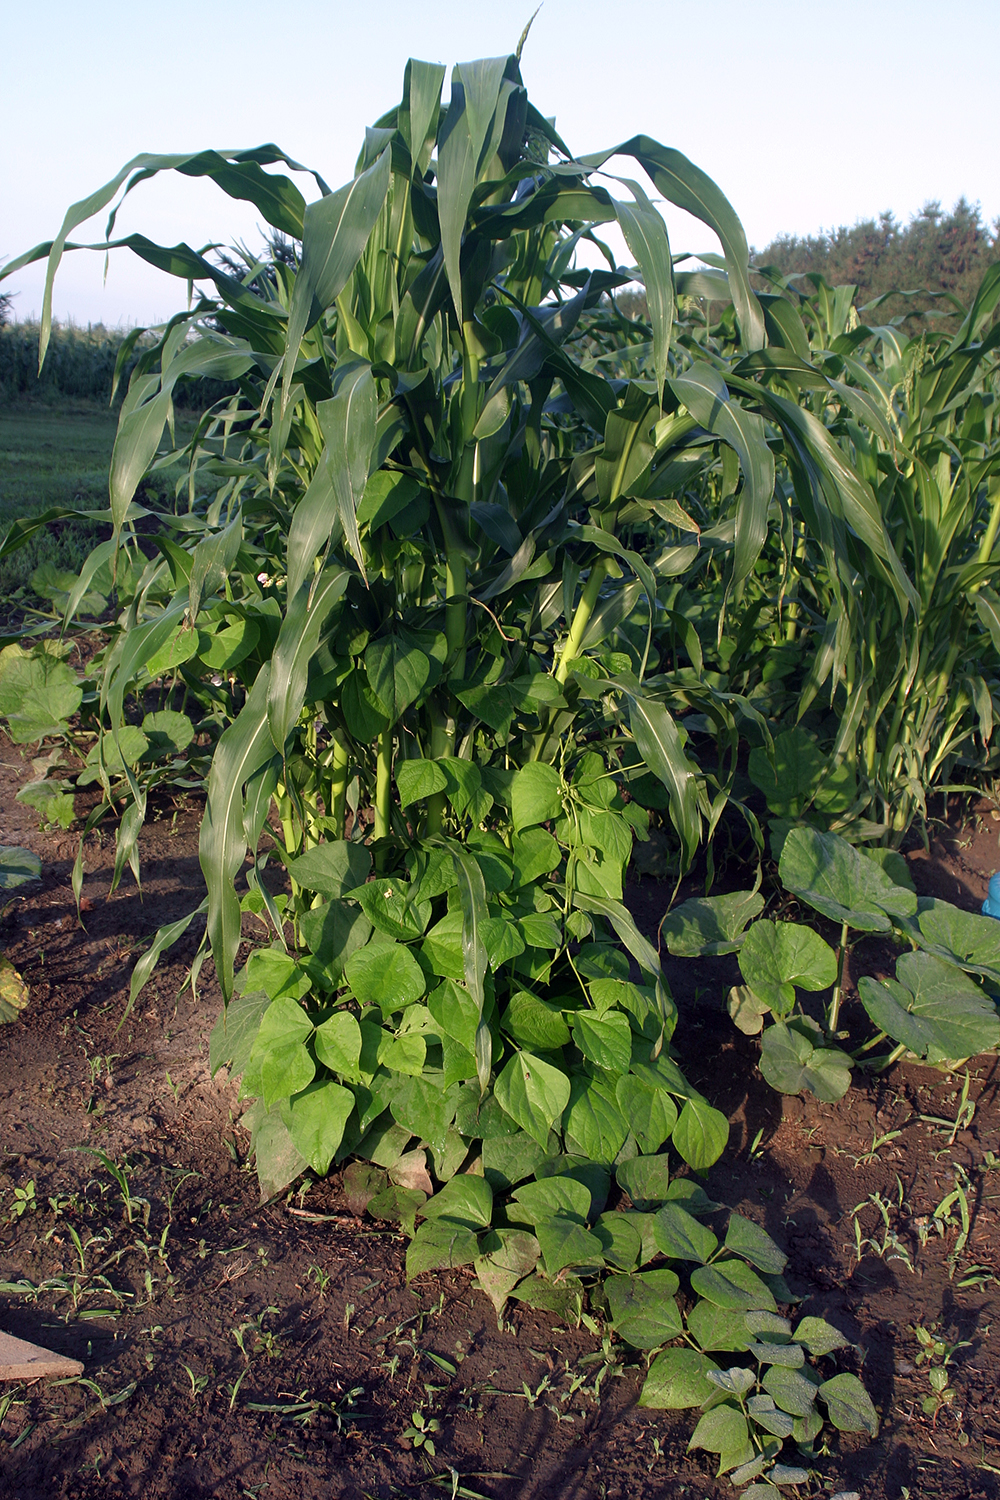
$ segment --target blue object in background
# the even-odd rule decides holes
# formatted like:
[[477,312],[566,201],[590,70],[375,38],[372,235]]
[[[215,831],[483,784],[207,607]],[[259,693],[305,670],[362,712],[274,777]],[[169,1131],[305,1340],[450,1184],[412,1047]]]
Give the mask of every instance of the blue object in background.
[[982,907],[982,913],[990,917],[1000,919],[1000,872],[996,872],[991,877],[988,889],[988,895]]

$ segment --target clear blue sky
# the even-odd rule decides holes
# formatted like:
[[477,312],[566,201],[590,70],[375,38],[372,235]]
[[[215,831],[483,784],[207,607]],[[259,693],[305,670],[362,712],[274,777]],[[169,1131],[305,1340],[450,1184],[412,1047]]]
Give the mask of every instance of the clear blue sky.
[[[780,232],[806,233],[891,209],[904,221],[931,198],[949,208],[960,195],[980,201],[987,219],[1000,215],[1000,144],[994,72],[1000,52],[1000,0],[769,0],[708,0],[680,5],[653,0],[544,0],[521,63],[531,98],[578,153],[600,150],[641,130],[683,151],[714,177],[738,209],[751,243],[762,246]],[[174,0],[168,7],[141,0],[44,0],[11,8],[3,22],[0,258],[11,258],[57,232],[66,206],[96,189],[136,153],[246,147],[273,140],[336,186],[350,176],[365,126],[398,100],[404,63],[410,55],[448,63],[510,52],[534,5],[467,0],[288,0]],[[183,305],[184,285],[143,266],[128,252],[113,254],[106,287],[101,256],[79,252],[65,258],[56,284],[55,313],[59,319],[148,325]],[[258,241],[255,213],[202,182],[162,177],[140,187],[119,220],[119,232],[141,231],[162,242]],[[43,271],[32,267],[1,286],[17,292],[15,314],[24,320],[40,309]],[[674,249],[716,249],[705,232],[671,210],[666,214]],[[103,217],[78,237],[100,239]]]

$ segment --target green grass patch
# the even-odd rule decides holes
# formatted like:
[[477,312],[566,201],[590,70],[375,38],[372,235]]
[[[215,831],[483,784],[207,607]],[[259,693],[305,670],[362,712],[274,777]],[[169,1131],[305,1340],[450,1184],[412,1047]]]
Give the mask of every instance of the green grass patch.
[[[63,401],[59,406],[19,403],[0,410],[0,535],[5,533],[12,522],[58,506],[83,510],[104,509],[108,503],[108,475],[118,416],[101,403],[79,399]],[[45,561],[76,573],[91,547],[100,539],[101,527],[83,518],[54,524],[0,564],[0,595],[6,599],[27,584],[35,568]]]
[[[82,512],[107,509],[109,502],[109,472],[119,413],[101,402],[82,398],[62,398],[58,404],[24,401],[0,407],[0,539],[13,522],[53,508],[74,508]],[[83,516],[54,523],[0,563],[0,602],[9,603],[23,590],[27,599],[34,597],[29,582],[36,568],[45,563],[77,574],[90,549],[111,532],[106,527]],[[167,499],[177,469],[156,477],[157,505]],[[180,416],[176,424],[179,440],[184,429],[194,427],[190,417]]]

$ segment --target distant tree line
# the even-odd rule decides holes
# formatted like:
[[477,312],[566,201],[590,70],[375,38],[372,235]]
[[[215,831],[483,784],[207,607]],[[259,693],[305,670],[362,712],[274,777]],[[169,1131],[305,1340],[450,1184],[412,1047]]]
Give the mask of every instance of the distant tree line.
[[[952,293],[965,307],[971,302],[987,268],[1000,259],[1000,220],[985,224],[980,207],[961,197],[948,214],[937,201],[928,202],[905,226],[890,212],[811,236],[780,235],[762,249],[751,252],[754,265],[777,269],[782,275],[820,273],[831,285],[856,284],[858,308],[889,292]],[[879,321],[911,311],[935,308],[944,314],[950,306],[945,299],[919,296],[909,299],[894,297],[879,310]]]
[[[894,317],[933,309],[948,328],[953,305],[939,293],[950,293],[968,308],[988,267],[1000,259],[1000,219],[987,225],[978,204],[970,204],[963,196],[948,214],[932,200],[904,226],[891,212],[810,236],[780,235],[761,250],[751,250],[751,263],[761,270],[767,268],[783,276],[821,274],[830,285],[855,284],[858,308],[888,293],[916,293],[910,297],[892,296],[878,309],[877,321],[887,322]],[[641,287],[629,287],[616,296],[618,307],[628,318],[646,320],[645,295]]]

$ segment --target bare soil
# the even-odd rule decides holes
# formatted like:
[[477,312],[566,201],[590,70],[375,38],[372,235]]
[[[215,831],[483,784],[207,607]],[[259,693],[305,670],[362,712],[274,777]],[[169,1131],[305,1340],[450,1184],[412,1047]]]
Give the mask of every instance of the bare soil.
[[[44,875],[0,915],[0,944],[31,987],[24,1017],[0,1032],[0,1327],[85,1362],[83,1381],[0,1387],[0,1498],[298,1500],[441,1494],[505,1500],[591,1500],[733,1495],[704,1452],[687,1453],[692,1414],[647,1412],[636,1405],[645,1362],[625,1348],[609,1369],[600,1337],[514,1303],[500,1329],[491,1305],[465,1273],[426,1275],[406,1285],[402,1236],[350,1212],[336,1177],[261,1207],[233,1084],[208,1074],[207,1039],[221,1000],[207,964],[194,995],[182,986],[198,937],[177,945],[125,1019],[131,962],[155,928],[200,900],[196,803],[168,809],[144,831],[143,894],[127,879],[109,901],[112,843],[88,844],[84,922],[78,927],[70,884],[75,837],[44,835],[13,794],[31,775],[27,755],[0,744],[0,843],[36,849]],[[826,1316],[855,1341],[838,1363],[863,1375],[883,1421],[877,1441],[840,1436],[800,1496],[856,1490],[868,1500],[1000,1496],[1000,1234],[1000,1105],[996,1056],[968,1064],[972,1119],[953,1129],[964,1077],[906,1064],[864,1076],[838,1105],[774,1095],[754,1069],[757,1042],[737,1034],[721,1008],[733,974],[725,959],[667,967],[683,1014],[676,1041],[688,1073],[732,1119],[731,1147],[706,1183],[713,1197],[762,1223],[791,1256],[786,1276],[803,1312]],[[987,811],[908,857],[918,888],[977,910],[999,857],[998,824]],[[931,1388],[913,1327],[919,1324],[956,1346],[948,1372],[951,1398],[933,1418],[921,1407]],[[629,890],[634,912],[653,933],[671,888],[646,878]],[[956,1167],[965,1171],[972,1230],[958,1258],[959,1208],[939,1208],[956,1186]],[[127,1170],[133,1221],[115,1179],[95,1152]],[[14,1190],[32,1185],[35,1205],[16,1213]],[[877,967],[892,957],[875,946],[854,956]],[[864,1039],[860,1008],[848,1004],[844,1021]]]

